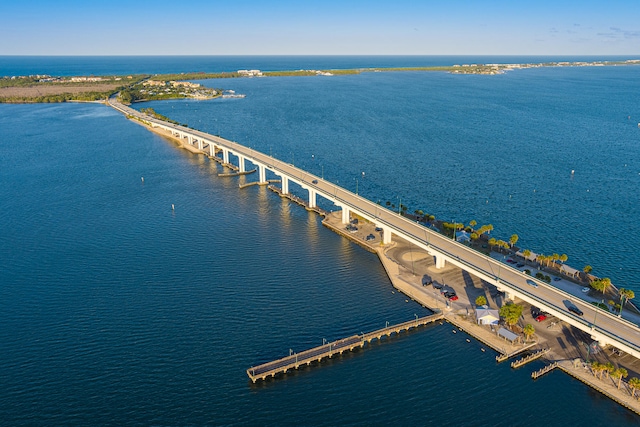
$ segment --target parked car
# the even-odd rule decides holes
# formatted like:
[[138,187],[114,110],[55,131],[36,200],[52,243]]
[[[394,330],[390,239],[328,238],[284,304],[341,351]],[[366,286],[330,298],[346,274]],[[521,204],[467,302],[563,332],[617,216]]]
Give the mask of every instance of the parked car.
[[432,283],[434,288],[437,289],[442,289],[444,285],[437,282],[434,282]]
[[588,287],[584,287],[580,290],[584,293],[588,293],[590,290],[590,288]]
[[433,285],[433,282],[432,281],[428,281],[424,283],[423,286],[428,286]]
[[521,268],[525,266],[526,265],[522,263],[518,263],[516,266],[516,267]]
[[372,234],[369,234],[366,238],[365,237],[366,241],[374,240],[375,238],[376,237]]
[[458,300],[458,298],[455,292],[453,291],[445,291],[443,294],[445,297],[446,298],[453,301]]
[[562,279],[559,277],[555,277],[554,276],[553,281],[559,281]]

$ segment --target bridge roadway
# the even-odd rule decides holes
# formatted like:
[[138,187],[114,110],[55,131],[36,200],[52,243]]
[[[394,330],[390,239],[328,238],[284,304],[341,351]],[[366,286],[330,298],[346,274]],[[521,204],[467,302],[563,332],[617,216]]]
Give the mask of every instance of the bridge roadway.
[[[260,169],[260,181],[266,182],[264,168],[279,176],[298,183],[301,187],[309,191],[310,205],[315,206],[315,195],[320,195],[342,208],[342,223],[348,223],[350,211],[372,222],[383,229],[383,243],[391,242],[391,232],[423,249],[435,258],[437,268],[443,267],[448,262],[497,287],[499,291],[504,291],[508,299],[519,298],[584,331],[603,345],[611,345],[635,357],[640,359],[640,329],[638,325],[599,309],[587,302],[523,273],[518,270],[425,227],[345,189],[290,164],[228,140],[196,130],[151,118],[112,99],[108,102],[112,107],[126,115],[135,117],[153,127],[159,127],[185,138],[191,143],[195,140],[200,141],[199,147],[204,153],[202,141],[233,153],[243,162],[246,158]],[[582,317],[568,311],[568,304],[573,304],[583,312]],[[536,283],[535,287],[527,282]]]

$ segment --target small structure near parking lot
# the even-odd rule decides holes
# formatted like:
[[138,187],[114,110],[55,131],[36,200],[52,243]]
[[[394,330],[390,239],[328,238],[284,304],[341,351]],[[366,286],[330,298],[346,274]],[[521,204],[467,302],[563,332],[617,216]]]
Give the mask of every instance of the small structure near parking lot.
[[482,308],[476,308],[476,314],[477,324],[488,325],[498,325],[500,317],[499,316],[499,311],[494,309]]

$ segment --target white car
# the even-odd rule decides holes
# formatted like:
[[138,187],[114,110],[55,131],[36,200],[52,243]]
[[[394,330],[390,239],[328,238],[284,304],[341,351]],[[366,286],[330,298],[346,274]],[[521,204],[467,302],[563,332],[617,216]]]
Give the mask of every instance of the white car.
[[588,293],[590,289],[589,287],[584,287],[580,290],[584,293]]

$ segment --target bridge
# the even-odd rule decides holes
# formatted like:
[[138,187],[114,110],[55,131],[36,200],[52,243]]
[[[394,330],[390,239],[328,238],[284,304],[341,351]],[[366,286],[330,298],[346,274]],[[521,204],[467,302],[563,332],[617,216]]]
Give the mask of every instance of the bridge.
[[[294,182],[308,192],[308,208],[316,208],[318,195],[342,209],[342,224],[349,224],[351,212],[382,228],[382,244],[390,243],[394,234],[423,249],[433,256],[436,268],[442,268],[449,263],[497,287],[509,299],[518,298],[538,307],[565,322],[587,333],[603,346],[610,345],[640,359],[640,328],[635,324],[598,308],[589,303],[550,285],[525,274],[514,268],[429,229],[420,224],[293,165],[226,139],[203,132],[150,117],[124,105],[111,98],[108,104],[128,117],[141,121],[149,127],[163,129],[195,150],[213,157],[217,152],[221,152],[223,164],[230,164],[230,154],[236,157],[238,172],[245,172],[247,160],[258,170],[258,184],[267,185],[266,171],[270,171],[281,179],[281,192],[289,195],[289,183]],[[580,316],[568,310],[570,306],[579,308],[584,314]]]

